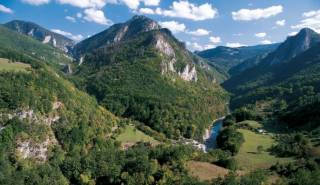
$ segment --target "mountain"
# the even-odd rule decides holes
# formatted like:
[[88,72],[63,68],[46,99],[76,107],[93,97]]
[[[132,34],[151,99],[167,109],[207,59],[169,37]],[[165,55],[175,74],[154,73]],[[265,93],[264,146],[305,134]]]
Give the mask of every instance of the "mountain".
[[280,44],[271,44],[269,45],[262,45],[243,47],[236,48],[232,48],[221,46],[220,46],[216,48],[203,51],[196,53],[201,57],[207,59],[214,65],[227,72],[233,67],[238,65],[247,60],[253,58],[263,55],[272,51],[276,49],[279,45]]
[[21,34],[26,35],[32,37],[41,42],[45,44],[48,44],[63,51],[67,53],[74,46],[75,42],[72,40],[64,36],[48,30],[34,23],[19,20],[15,20],[2,25]]
[[[105,31],[83,41],[75,46],[75,52],[83,56],[81,64],[74,73],[75,82],[79,88],[84,89],[90,94],[96,97],[100,104],[119,116],[130,118],[140,121],[154,129],[165,134],[170,138],[177,138],[181,136],[192,138],[202,138],[203,130],[210,124],[211,120],[224,114],[226,110],[227,93],[216,83],[224,77],[214,68],[208,65],[205,61],[189,52],[182,43],[173,36],[169,30],[163,29],[154,21],[143,16],[136,16],[125,23],[111,27]],[[125,32],[116,30],[122,30],[126,27]],[[122,37],[115,36],[120,34]]]
[[61,69],[65,66],[72,63],[73,60],[67,55],[65,53],[58,49],[42,43],[26,35],[20,34],[5,27],[0,25],[0,56],[4,58],[15,58],[17,54],[22,56],[20,57],[26,57],[31,58],[35,60],[38,60]]
[[[226,81],[223,85],[226,89],[234,94],[231,104],[232,108],[240,107],[249,104],[271,104],[278,104],[275,102],[282,102],[292,108],[299,107],[308,102],[313,102],[318,95],[320,84],[319,76],[320,58],[319,54],[320,48],[319,35],[308,29],[302,29],[297,36],[290,37],[283,43],[279,47],[278,49],[271,53],[261,61],[258,65],[239,74]],[[283,58],[283,61],[278,60]]]
[[78,58],[87,53],[91,52],[96,49],[104,46],[116,43],[132,38],[141,33],[160,29],[160,26],[154,21],[146,17],[137,15],[132,18],[132,19],[125,23],[116,24],[112,26],[108,29],[85,40],[77,44],[74,49],[74,55],[78,57]]
[[268,53],[264,53],[266,54],[259,55],[245,60],[239,64],[230,68],[229,71],[228,71],[231,76],[237,75],[253,67],[258,65],[267,55],[268,57]]
[[286,41],[280,45],[278,49],[274,52],[269,55],[265,60],[266,61],[271,65],[281,63],[287,62],[301,53],[307,50],[316,44],[320,42],[320,36],[316,32],[311,29],[307,28],[303,28],[297,35],[290,37],[288,37]]
[[[187,173],[187,167],[178,164],[184,164],[193,159],[196,154],[202,152],[187,145],[173,144],[163,135],[190,136],[211,124],[211,119],[224,114],[227,95],[215,81],[215,71],[203,61],[185,50],[176,53],[176,47],[182,49],[183,44],[174,39],[168,30],[157,30],[144,32],[118,45],[108,45],[106,50],[99,48],[86,54],[83,64],[75,69],[77,74],[64,75],[53,67],[64,60],[66,54],[58,49],[42,43],[30,37],[0,26],[0,165],[0,184],[66,185],[71,184],[160,184],[164,182],[171,184],[196,184],[201,182]],[[133,120],[118,118],[104,107],[112,108],[115,113],[123,107],[127,109],[123,115],[157,127],[163,133],[159,133],[147,126]],[[88,89],[96,98],[77,88],[74,84],[66,79],[72,79],[78,83],[85,83]],[[168,65],[170,61],[175,70],[178,63],[183,71],[173,71]],[[140,142],[139,137],[147,138],[155,143]],[[134,142],[130,139],[126,141],[120,139],[121,135],[127,138],[136,137]],[[209,105],[211,109],[207,115],[202,114]],[[105,96],[102,102],[99,95]],[[161,139],[157,141],[150,136]],[[197,97],[192,96],[197,93]],[[199,137],[203,135],[199,132]]]

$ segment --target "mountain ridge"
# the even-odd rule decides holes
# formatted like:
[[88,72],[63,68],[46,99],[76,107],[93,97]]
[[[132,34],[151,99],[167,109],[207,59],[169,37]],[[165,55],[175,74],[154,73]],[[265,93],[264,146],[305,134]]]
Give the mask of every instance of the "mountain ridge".
[[41,42],[45,44],[48,44],[65,52],[68,53],[72,48],[75,44],[75,41],[60,34],[51,31],[35,23],[26,21],[18,20],[15,20],[2,24],[9,29],[10,29],[19,33],[22,34],[32,37]]
[[276,49],[279,45],[280,44],[277,43],[273,44],[265,45],[247,46],[236,48],[232,48],[224,46],[219,46],[213,49],[205,50],[200,52],[196,52],[196,54],[203,58],[207,59],[213,65],[218,67],[222,70],[229,73],[231,76],[232,74],[232,70],[235,70],[231,68],[233,68],[247,60],[254,58],[256,58],[260,56],[270,52]]
[[[142,23],[132,25],[134,30],[134,34],[130,34],[119,42],[113,42],[117,32],[114,32],[114,26],[97,35],[104,35],[105,40],[111,40],[113,43],[108,43],[102,42],[96,45],[94,36],[78,44],[80,45],[84,43],[89,46],[91,41],[98,48],[92,47],[87,50],[80,50],[84,55],[81,63],[75,71],[74,76],[78,79],[75,83],[79,84],[80,88],[85,89],[92,95],[96,97],[101,104],[117,115],[134,119],[144,123],[157,131],[164,133],[170,138],[175,138],[179,135],[184,137],[193,138],[202,138],[202,134],[206,125],[210,124],[210,119],[218,117],[222,112],[226,111],[225,102],[227,95],[219,85],[218,81],[224,77],[213,67],[207,64],[206,61],[198,57],[186,49],[185,44],[176,39],[168,29],[163,29],[155,25],[153,20],[140,16],[136,16],[123,25],[130,24],[141,19]],[[163,116],[162,118],[156,116],[160,111]],[[189,115],[189,120],[180,114]],[[206,107],[210,110],[208,112],[203,109]],[[132,31],[128,27],[127,34]],[[198,115],[193,115],[195,111]],[[137,29],[133,26],[138,25]],[[171,124],[165,125],[166,122]],[[126,26],[121,25],[122,28]]]

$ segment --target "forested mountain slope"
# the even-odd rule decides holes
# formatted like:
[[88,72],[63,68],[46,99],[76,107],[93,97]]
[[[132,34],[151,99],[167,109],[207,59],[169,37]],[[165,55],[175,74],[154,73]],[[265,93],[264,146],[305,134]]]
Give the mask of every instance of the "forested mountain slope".
[[67,52],[71,50],[75,43],[74,41],[64,36],[48,30],[34,23],[19,20],[15,20],[7,23],[3,25],[3,26],[8,28],[21,34],[29,36],[43,43],[44,44],[48,44],[65,52]]
[[[129,35],[115,42],[97,44],[97,40],[102,41],[102,35],[105,40],[110,40],[114,41],[114,30],[117,25],[99,34],[81,42],[75,48],[75,53],[81,53],[87,52],[81,56],[85,56],[80,66],[75,73],[75,81],[79,86],[98,99],[99,103],[110,110],[117,115],[132,118],[142,122],[158,131],[165,133],[169,138],[177,138],[181,136],[190,138],[194,137],[201,138],[205,128],[210,124],[211,120],[223,115],[226,111],[227,94],[217,83],[223,76],[204,61],[186,50],[184,44],[175,39],[169,31],[165,29],[160,29],[160,26],[152,20],[142,16],[137,16],[125,23],[119,25],[129,25],[121,35]],[[85,50],[83,46],[98,46],[98,48]],[[133,22],[139,22],[132,25],[130,24]],[[79,52],[76,50],[80,48]]]
[[[237,76],[235,76],[223,84],[225,88],[234,94],[231,103],[232,108],[240,107],[249,104],[263,104],[267,102],[272,104],[274,111],[290,111],[288,112],[297,111],[303,107],[316,104],[319,102],[320,82],[320,43],[316,42],[319,35],[315,37],[313,32],[312,37],[306,35],[305,39],[300,37],[308,30],[303,29],[296,37],[287,38],[289,39],[281,45],[278,50],[268,56],[257,66],[244,72]],[[301,40],[307,41],[307,44],[310,48],[305,51],[305,49],[300,50],[300,53],[295,52],[296,57],[287,53],[294,53],[291,49],[298,51],[294,46],[301,48],[299,44]],[[292,44],[290,48],[280,56],[279,54],[287,44],[287,42],[293,42],[295,39],[298,43]],[[279,58],[286,58],[286,60],[275,63],[271,62]]]
[[57,67],[62,67],[72,62],[72,59],[64,53],[58,49],[52,47],[48,45],[42,43],[32,38],[15,32],[3,26],[0,26],[0,51],[3,57],[11,59],[16,59],[18,55],[22,55],[27,56]]

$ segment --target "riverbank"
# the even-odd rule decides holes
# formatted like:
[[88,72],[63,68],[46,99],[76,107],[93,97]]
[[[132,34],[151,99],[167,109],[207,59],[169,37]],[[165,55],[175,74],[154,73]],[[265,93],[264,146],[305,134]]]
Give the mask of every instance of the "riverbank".
[[207,129],[206,128],[205,135],[203,136],[205,148],[205,151],[207,151],[216,147],[216,140],[222,128],[223,121],[225,118],[224,116],[213,121],[212,125]]

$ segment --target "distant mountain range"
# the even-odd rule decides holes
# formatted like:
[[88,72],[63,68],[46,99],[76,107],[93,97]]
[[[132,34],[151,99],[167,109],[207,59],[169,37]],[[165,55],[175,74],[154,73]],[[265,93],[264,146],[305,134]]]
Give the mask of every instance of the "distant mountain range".
[[261,45],[244,47],[234,48],[220,46],[216,48],[198,52],[196,54],[203,58],[207,59],[213,65],[218,67],[226,72],[235,73],[237,72],[237,69],[232,69],[234,68],[241,64],[245,62],[248,63],[246,66],[239,67],[240,73],[244,68],[248,67],[252,67],[249,62],[246,61],[250,60],[254,60],[255,58],[259,58],[268,53],[276,49],[279,45],[280,44],[271,44],[269,45]]
[[45,44],[48,44],[56,48],[58,48],[67,53],[74,46],[75,42],[75,41],[64,36],[51,31],[40,26],[34,23],[18,20],[14,20],[4,24],[4,26],[21,34],[23,34],[32,37],[41,42]]
[[[162,29],[157,22],[144,16],[136,16],[124,23],[116,24],[101,32],[76,44],[72,40],[41,27],[33,23],[21,21],[11,21],[0,28],[4,35],[9,35],[13,38],[8,46],[13,50],[18,50],[27,54],[31,57],[48,62],[47,58],[51,58],[54,63],[62,66],[69,73],[73,72],[71,78],[78,88],[85,90],[90,94],[96,97],[99,103],[117,115],[132,118],[142,122],[161,132],[166,133],[168,137],[175,137],[169,129],[178,130],[184,136],[200,137],[205,124],[201,123],[204,117],[217,117],[227,109],[223,104],[228,97],[218,83],[225,81],[222,86],[234,95],[231,104],[232,108],[238,107],[258,101],[263,100],[271,94],[277,94],[275,88],[289,88],[284,83],[297,77],[300,71],[309,70],[310,63],[304,59],[311,59],[315,65],[318,58],[317,49],[320,38],[318,34],[310,29],[302,29],[297,35],[290,37],[282,43],[234,48],[220,46],[216,48],[193,54],[186,49],[185,44],[179,41],[166,29]],[[187,120],[180,118],[186,122],[184,127],[179,126],[177,115],[173,116],[175,110],[180,110],[179,113],[188,114],[198,111],[199,115]],[[156,111],[170,111],[162,121],[155,117]],[[189,136],[186,131],[195,125],[201,128]],[[156,123],[169,121],[176,123],[168,127],[160,126]],[[308,73],[306,83],[317,74]],[[52,47],[61,49],[64,53],[52,49]],[[39,41],[35,44],[31,37]],[[291,104],[295,104],[289,99],[285,98]],[[7,43],[4,36],[2,42]],[[9,29],[15,31],[10,33]]]

